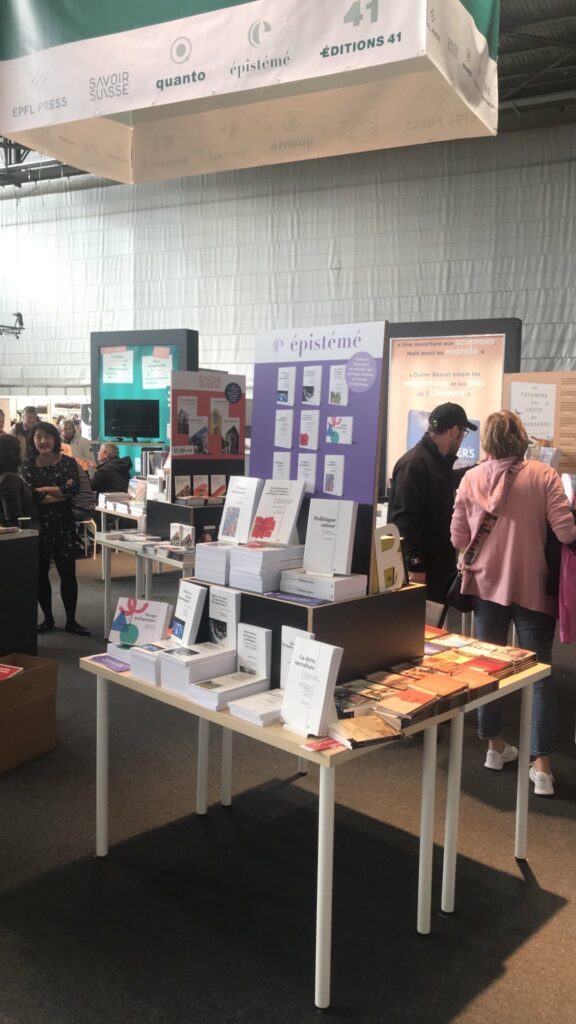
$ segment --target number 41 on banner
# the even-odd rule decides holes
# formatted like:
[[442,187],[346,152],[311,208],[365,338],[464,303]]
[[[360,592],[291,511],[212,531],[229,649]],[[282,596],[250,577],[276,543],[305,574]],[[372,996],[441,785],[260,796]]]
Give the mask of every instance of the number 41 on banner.
[[379,15],[379,0],[367,0],[364,4],[359,0],[355,0],[350,7],[343,19],[344,23],[350,23],[356,27],[360,25],[364,18],[364,14],[362,8],[364,7],[366,13],[369,13],[371,23],[377,22]]

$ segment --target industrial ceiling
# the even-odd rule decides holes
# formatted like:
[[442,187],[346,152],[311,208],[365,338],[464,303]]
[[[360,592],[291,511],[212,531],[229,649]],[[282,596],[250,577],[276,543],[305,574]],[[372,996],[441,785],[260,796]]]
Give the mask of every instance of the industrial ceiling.
[[[507,132],[576,122],[576,0],[501,0],[501,16],[498,66],[499,82],[499,132]],[[21,185],[25,183],[60,178],[85,173],[48,158],[44,158],[0,137],[0,185]]]

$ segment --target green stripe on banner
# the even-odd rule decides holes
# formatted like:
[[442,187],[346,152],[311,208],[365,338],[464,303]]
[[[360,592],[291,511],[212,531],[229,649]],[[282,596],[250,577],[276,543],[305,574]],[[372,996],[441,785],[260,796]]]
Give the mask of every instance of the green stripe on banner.
[[486,39],[488,43],[490,58],[497,60],[498,53],[500,10],[500,0],[461,0],[462,4],[471,15],[479,31]]
[[0,0],[0,60],[13,59],[60,45],[122,32],[205,13],[248,4],[254,0],[94,0],[90,3],[73,0]]

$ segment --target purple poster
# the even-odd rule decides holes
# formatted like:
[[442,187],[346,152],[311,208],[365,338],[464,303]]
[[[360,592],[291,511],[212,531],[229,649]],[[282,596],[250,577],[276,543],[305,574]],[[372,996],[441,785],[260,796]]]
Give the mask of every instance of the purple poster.
[[269,479],[304,479],[307,496],[342,498],[368,504],[374,503],[378,471],[383,354],[386,323],[378,322],[310,328],[285,329],[257,335],[249,475]]

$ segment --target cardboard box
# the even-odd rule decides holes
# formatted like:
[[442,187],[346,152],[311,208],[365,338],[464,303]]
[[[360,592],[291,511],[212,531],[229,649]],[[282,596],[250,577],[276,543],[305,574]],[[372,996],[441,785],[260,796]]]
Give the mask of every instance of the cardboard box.
[[53,749],[56,743],[55,727],[56,721],[56,696],[58,663],[51,659],[21,654],[8,654],[0,656],[1,663],[21,666],[23,671],[0,684],[0,773]]

